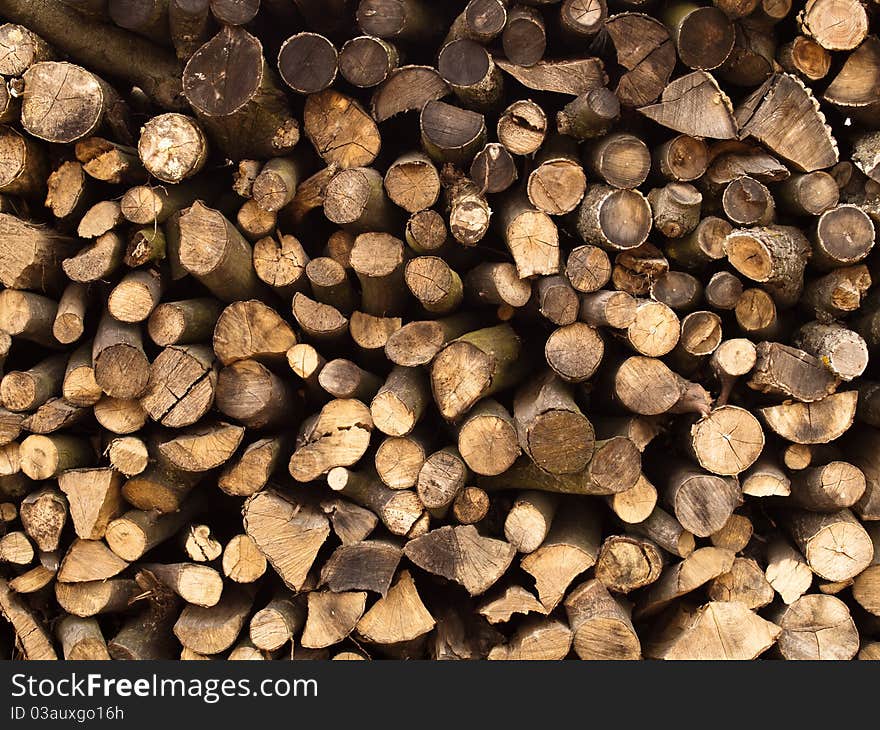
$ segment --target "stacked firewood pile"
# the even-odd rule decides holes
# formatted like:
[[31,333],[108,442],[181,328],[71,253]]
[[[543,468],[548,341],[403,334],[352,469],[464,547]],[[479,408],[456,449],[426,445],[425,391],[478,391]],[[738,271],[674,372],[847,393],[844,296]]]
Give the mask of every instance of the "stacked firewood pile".
[[868,359],[880,345],[877,237],[880,197],[880,6],[876,0],[716,0],[711,4],[630,0],[359,0],[0,0],[0,362],[0,603],[3,655],[36,659],[158,658],[707,659],[875,659],[880,655],[880,374]]

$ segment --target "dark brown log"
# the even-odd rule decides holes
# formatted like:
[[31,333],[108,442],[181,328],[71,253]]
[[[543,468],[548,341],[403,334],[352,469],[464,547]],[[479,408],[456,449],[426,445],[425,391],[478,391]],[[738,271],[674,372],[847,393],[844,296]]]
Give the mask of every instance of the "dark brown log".
[[545,54],[547,43],[547,33],[543,17],[537,9],[523,5],[515,5],[507,15],[502,36],[502,45],[505,57],[513,63],[525,67],[531,66],[539,62]]
[[463,106],[479,111],[487,111],[497,106],[500,101],[503,90],[502,76],[487,50],[477,42],[466,38],[461,38],[447,43],[439,52],[437,66],[441,78],[448,83]]
[[309,94],[319,92],[329,87],[336,77],[338,66],[338,56],[336,48],[327,38],[316,33],[302,32],[289,37],[281,47],[278,58],[278,68],[280,76],[289,87],[300,94]]
[[399,57],[397,49],[390,43],[384,40],[373,36],[366,35],[348,39],[339,51],[338,62],[339,73],[352,85],[363,88],[369,88],[377,86],[386,80],[398,65]]
[[639,191],[615,189],[604,185],[594,185],[589,188],[580,206],[577,216],[577,231],[583,241],[610,250],[624,250],[636,247],[645,242],[652,226],[651,208],[646,198]]
[[[228,156],[234,159],[283,155],[299,141],[299,124],[291,114],[286,102],[264,60],[261,42],[246,31],[234,26],[225,26],[220,32],[193,54],[186,66],[183,76],[183,91],[206,130]],[[229,82],[227,76],[237,79],[238,83]]]

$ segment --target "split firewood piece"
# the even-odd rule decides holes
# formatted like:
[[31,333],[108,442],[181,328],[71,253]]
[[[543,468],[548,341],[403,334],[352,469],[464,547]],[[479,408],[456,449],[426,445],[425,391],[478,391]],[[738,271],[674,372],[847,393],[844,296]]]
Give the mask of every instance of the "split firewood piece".
[[369,591],[386,596],[402,555],[401,549],[392,542],[380,540],[367,540],[339,546],[322,566],[319,587],[327,587],[335,593],[350,591]]
[[147,170],[156,178],[167,183],[176,184],[198,173],[203,167],[208,155],[208,145],[206,137],[196,120],[181,114],[168,113],[153,117],[142,128],[138,144],[138,154]]
[[646,646],[646,656],[657,659],[712,660],[753,660],[775,644],[781,633],[780,627],[760,617],[741,602],[712,601],[697,609],[683,605],[669,618],[668,622]]
[[[68,62],[42,61],[30,66],[21,76],[26,93],[22,97],[21,116],[22,127],[32,136],[45,141],[57,143],[72,143],[94,134],[105,120],[119,120],[122,103],[117,93],[101,78],[82,67]],[[68,110],[71,104],[78,108],[77,115],[69,115]],[[57,104],[58,97],[66,99],[65,104]]]
[[189,524],[182,533],[179,540],[183,547],[184,551],[190,559],[197,563],[212,562],[222,555],[223,547],[213,534],[211,528],[205,524]]
[[485,145],[475,156],[471,164],[468,177],[475,182],[480,191],[484,193],[500,193],[511,187],[516,181],[519,175],[514,157],[501,143],[492,142]]
[[[189,472],[179,469],[163,457],[156,458],[155,444],[151,444],[153,458],[142,472],[128,479],[123,488],[123,495],[129,503],[142,510],[155,510],[162,514],[167,515],[178,511],[192,489],[202,477],[202,472]],[[184,451],[182,455],[184,459],[188,458]]]
[[[0,294],[0,325],[9,338],[13,337],[34,342],[45,347],[56,348],[58,344],[53,335],[53,326],[57,313],[57,303],[47,297],[35,293],[8,289],[4,289]],[[7,354],[12,341],[7,339],[4,343],[5,354]]]
[[790,307],[798,300],[803,289],[803,272],[811,253],[809,243],[799,230],[788,226],[767,226],[743,230],[735,230],[725,238],[724,249],[730,262],[738,271],[748,278],[765,284],[780,307]]
[[516,267],[510,263],[485,263],[479,264],[469,271],[464,280],[465,293],[468,299],[479,304],[507,305],[514,308],[525,306],[531,295],[531,285],[529,280],[519,278]]
[[45,205],[57,219],[73,221],[80,219],[90,201],[90,185],[80,162],[73,160],[63,162],[48,176],[47,185],[48,190],[45,201]]
[[[299,124],[292,115],[286,100],[264,58],[262,45],[259,40],[240,27],[224,26],[219,33],[198,49],[188,61],[182,76],[183,93],[208,135],[228,157],[234,159],[271,157],[285,154],[300,140]],[[223,85],[221,78],[237,80],[230,85]]]
[[627,524],[638,524],[649,518],[657,505],[658,495],[656,487],[642,475],[634,486],[627,490],[613,495],[607,495],[605,499],[608,505],[621,521]]
[[704,547],[696,550],[683,560],[665,570],[658,581],[650,587],[640,603],[636,612],[636,618],[642,618],[655,614],[677,599],[699,588],[715,578],[731,570],[735,557],[732,551],[714,547]]
[[686,447],[700,465],[712,473],[727,476],[737,475],[752,466],[763,450],[765,441],[763,431],[756,417],[748,411],[737,406],[723,405],[716,408],[698,420],[691,426]]
[[102,315],[92,347],[92,357],[94,372],[94,378],[105,394],[114,398],[131,399],[140,397],[145,391],[149,382],[150,364],[143,350],[141,328],[133,324],[120,322],[112,317],[108,311]]
[[755,497],[770,497],[774,496],[787,497],[791,492],[791,481],[789,477],[771,457],[762,455],[750,469],[746,471],[741,481],[742,489],[744,495]]
[[27,536],[24,532],[16,531],[11,531],[0,537],[0,562],[8,563],[13,565],[22,566],[26,566],[33,562],[35,555],[34,548]]
[[70,282],[65,288],[60,298],[52,328],[53,335],[57,341],[63,344],[71,344],[76,342],[83,334],[85,327],[86,311],[89,304],[89,295],[88,286],[75,282]]
[[213,404],[218,381],[217,369],[214,359],[214,353],[210,347],[201,345],[167,346],[154,360],[150,369],[150,378],[146,391],[140,398],[141,405],[151,419],[167,427],[178,428],[192,425],[204,416]]
[[150,571],[154,576],[189,604],[205,607],[210,607],[215,605],[219,602],[223,588],[223,582],[219,573],[211,567],[192,563],[181,563],[167,564],[148,563],[140,565],[142,569]]
[[52,487],[43,487],[24,498],[20,504],[19,511],[22,525],[26,533],[34,542],[40,551],[51,552],[58,549],[62,531],[67,520],[68,512],[68,501],[60,491]]
[[224,309],[216,323],[213,338],[213,348],[218,360],[225,366],[239,360],[253,359],[270,365],[283,362],[289,349],[296,344],[296,338],[291,328],[274,309],[257,300],[235,301]]
[[[41,434],[54,432],[78,422],[87,414],[88,409],[70,404],[63,398],[56,397],[50,399],[21,422],[22,429]],[[119,429],[140,428],[145,421],[137,401],[121,401],[103,397],[95,406],[94,413],[96,419],[106,430],[120,432]],[[127,409],[121,407],[118,418],[115,413],[117,404],[126,404],[131,406]],[[128,418],[129,411],[133,417]]]
[[525,359],[521,355],[521,339],[508,324],[474,331],[460,337],[449,344],[435,357],[431,366],[431,382],[434,398],[442,416],[449,421],[456,421],[470,409],[480,399],[515,384],[524,374]]
[[619,13],[607,18],[605,28],[614,47],[617,63],[626,70],[619,80],[615,93],[624,107],[640,107],[655,101],[667,85],[676,62],[676,50],[667,28],[659,20],[640,13]]
[[526,615],[530,613],[546,614],[547,610],[532,593],[518,585],[513,585],[506,588],[503,593],[492,599],[486,599],[478,606],[478,613],[486,618],[490,624],[506,623],[516,614]]
[[393,490],[382,484],[373,472],[354,472],[342,467],[333,467],[327,475],[327,481],[331,489],[342,494],[358,504],[375,513],[392,534],[406,536],[417,526],[424,513],[424,507],[415,492],[408,490]]
[[28,477],[35,480],[50,479],[69,469],[86,466],[93,462],[94,454],[91,445],[86,441],[77,437],[64,434],[37,435],[33,434],[24,439],[20,446],[20,459],[21,471]]
[[448,509],[460,491],[464,488],[469,476],[468,469],[456,447],[448,447],[427,456],[419,471],[416,482],[416,488],[419,499],[426,509],[438,514]]
[[547,339],[544,349],[545,358],[549,366],[562,380],[572,383],[582,382],[590,379],[598,369],[604,355],[604,343],[596,328],[582,322],[576,322],[555,329]]
[[252,592],[247,589],[236,586],[229,586],[224,592],[219,602],[208,608],[189,604],[185,606],[173,627],[173,633],[184,646],[192,651],[207,655],[219,654],[232,646],[238,637],[249,615],[253,602]]
[[646,520],[630,525],[634,533],[647,537],[672,554],[684,558],[689,557],[695,550],[695,539],[693,534],[684,529],[679,522],[657,505]]
[[661,125],[687,135],[697,137],[707,137],[715,139],[734,139],[737,135],[737,122],[734,118],[733,107],[730,100],[711,75],[705,71],[695,71],[671,81],[663,90],[660,103],[639,107],[639,112]]
[[9,586],[15,593],[22,594],[29,594],[36,593],[44,588],[54,582],[56,571],[49,569],[42,565],[38,565],[33,568],[17,576],[9,581]]
[[472,596],[482,594],[498,581],[510,565],[516,550],[506,542],[481,536],[473,525],[454,527],[446,526],[409,541],[404,548],[405,555],[422,569],[461,584]]
[[179,217],[180,237],[179,252],[180,262],[184,269],[202,283],[220,300],[230,302],[258,297],[263,292],[263,286],[254,269],[252,248],[236,227],[218,211],[211,209],[198,200]]
[[519,458],[511,468],[498,476],[484,476],[478,480],[481,487],[491,490],[516,489],[525,488],[565,494],[592,495],[607,495],[623,492],[635,486],[640,476],[641,455],[634,443],[623,437],[616,437],[597,442],[593,457],[582,472],[570,474],[555,474],[545,471],[525,456]]
[[859,649],[859,635],[848,608],[841,600],[832,596],[817,594],[809,594],[801,597],[774,616],[782,631],[778,639],[778,648],[783,657],[788,660],[848,660],[853,658]]
[[[836,142],[816,100],[808,88],[797,77],[785,73],[774,75],[737,107],[735,116],[740,138],[753,137],[766,146],[769,150],[790,162],[799,171],[810,172],[830,167],[838,162],[839,156]],[[783,124],[779,111],[783,107],[786,111]]]
[[421,365],[428,365],[442,348],[452,340],[470,331],[476,323],[472,315],[463,313],[433,320],[421,320],[410,322],[389,335],[385,347],[385,356],[394,364],[411,368]]
[[487,516],[491,505],[490,498],[485,491],[475,486],[467,486],[458,492],[452,504],[453,517],[461,524],[477,524]]
[[307,97],[304,113],[304,131],[319,155],[329,164],[335,164],[344,169],[362,167],[372,164],[379,152],[381,141],[378,129],[372,119],[355,100],[333,89],[327,89]]
[[605,185],[591,185],[581,203],[577,213],[576,226],[578,234],[584,242],[601,247],[609,251],[621,251],[637,247],[645,242],[652,226],[652,217],[650,205],[644,195],[636,190],[615,189]]
[[232,537],[224,548],[221,564],[224,575],[234,582],[241,584],[250,584],[255,582],[263,576],[267,568],[267,559],[253,539],[248,534],[240,534]]
[[537,279],[533,288],[533,294],[530,304],[530,309],[553,324],[560,326],[570,325],[577,319],[580,305],[577,293],[571,285],[566,277],[558,274]]
[[134,580],[118,578],[82,583],[55,583],[55,597],[62,609],[70,614],[82,617],[88,617],[101,614],[110,614],[125,611],[131,602],[140,591]]
[[463,420],[458,430],[458,449],[467,466],[476,473],[482,475],[498,475],[507,470],[514,462],[520,453],[515,422],[508,411],[496,401],[492,399],[483,399],[471,410]]
[[382,354],[390,336],[402,327],[403,321],[401,317],[384,317],[371,315],[360,311],[356,311],[352,313],[349,330],[352,339],[364,358],[365,363],[380,362]]
[[505,243],[513,258],[520,278],[527,278],[539,275],[554,275],[560,270],[559,234],[556,224],[550,216],[532,206],[524,190],[520,190],[504,199],[498,213],[498,223]]
[[333,400],[324,406],[318,414],[307,419],[301,427],[297,447],[290,459],[289,468],[290,474],[298,481],[304,482],[313,481],[334,467],[353,465],[362,457],[368,446],[373,426],[373,422],[369,409],[357,400]]
[[809,590],[813,578],[813,574],[805,559],[798,551],[782,538],[776,538],[767,547],[766,553],[767,563],[765,574],[767,580],[786,605],[792,604]]
[[86,661],[109,660],[111,655],[107,652],[107,645],[97,621],[92,618],[79,618],[75,616],[65,616],[56,626],[55,631],[61,644],[62,651],[67,661]]
[[57,576],[58,581],[65,583],[82,583],[92,581],[103,580],[114,577],[127,568],[129,564],[100,541],[76,539],[68,548],[60,566]]
[[256,361],[243,360],[236,362],[221,370],[217,379],[216,407],[222,413],[252,429],[264,429],[276,427],[288,423],[296,417],[298,401],[293,390],[286,382]]
[[183,502],[178,511],[164,514],[154,510],[145,511],[137,509],[130,510],[109,523],[105,531],[105,540],[112,551],[121,558],[130,562],[136,561],[148,551],[177,534],[187,523],[203,503],[195,497]]
[[320,511],[309,503],[292,500],[271,489],[258,492],[246,501],[243,510],[245,530],[287,586],[296,592],[302,589],[319,550],[330,533],[329,521]]
[[94,243],[81,249],[77,252],[70,251],[70,257],[64,259],[61,265],[64,272],[73,282],[88,283],[108,278],[122,265],[125,248],[125,243],[119,233],[111,230],[98,236]]
[[799,349],[773,342],[760,342],[757,347],[757,361],[748,384],[750,388],[768,394],[794,398],[805,403],[820,402],[836,390],[839,380],[829,369],[825,368],[819,359]]
[[533,101],[525,99],[519,99],[510,104],[499,116],[496,131],[499,142],[513,155],[530,155],[538,151],[546,136],[548,127],[547,116],[541,107]]
[[853,506],[861,499],[866,489],[865,474],[857,467],[845,461],[833,461],[827,464],[798,471],[792,475],[792,499],[799,507],[816,512],[832,512]]
[[758,409],[767,424],[775,433],[792,442],[806,444],[818,444],[827,443],[838,438],[852,425],[858,396],[856,391],[848,391],[827,396],[813,403],[790,403]]
[[378,122],[383,122],[401,113],[409,111],[420,111],[428,102],[438,100],[450,93],[450,89],[435,68],[428,66],[406,65],[392,71],[386,80],[381,83],[372,96],[371,105],[373,118]]
[[488,656],[488,660],[523,661],[546,660],[553,661],[560,660],[566,657],[571,649],[572,639],[572,632],[567,625],[558,619],[548,618],[542,618],[527,621],[521,625],[506,644],[500,644],[493,647]]
[[609,590],[618,593],[627,593],[655,582],[660,577],[664,562],[661,550],[655,543],[648,539],[623,535],[611,535],[603,543],[596,561],[595,574],[596,579]]
[[50,228],[29,223],[7,213],[0,213],[0,281],[5,287],[49,291],[55,289],[61,280],[61,261],[74,253],[73,240]]
[[21,597],[12,591],[7,580],[0,578],[0,612],[12,625],[24,658],[30,660],[54,660],[58,658],[52,644],[50,636],[44,627]]
[[374,424],[377,429],[390,436],[400,437],[408,435],[415,428],[429,401],[428,382],[419,368],[408,368],[397,366],[391,372],[370,403],[370,411]]
[[284,591],[279,591],[273,599],[263,608],[259,610],[251,617],[249,625],[249,636],[254,645],[260,649],[267,651],[274,651],[279,649],[294,638],[301,630],[304,625],[306,617],[305,606],[293,596]]
[[218,487],[227,494],[234,496],[250,496],[265,486],[271,476],[282,461],[287,447],[287,440],[282,437],[257,439],[246,446],[242,453],[228,462],[218,478]]
[[518,390],[514,402],[514,419],[519,440],[519,445],[538,467],[553,474],[573,474],[583,471],[593,455],[595,436],[592,424],[577,406],[568,387],[552,373],[547,373]]
[[15,412],[32,412],[41,406],[60,391],[66,366],[64,354],[58,354],[45,359],[27,371],[8,371],[0,381],[0,400],[6,409]]
[[642,300],[637,302],[633,321],[626,327],[625,340],[629,346],[638,353],[647,357],[661,357],[670,353],[679,342],[681,330],[681,323],[678,317],[670,307],[660,301]]
[[809,0],[798,16],[798,21],[803,32],[813,38],[825,49],[832,51],[855,49],[864,39],[868,31],[868,19],[865,7],[860,3],[853,0]]
[[117,144],[102,137],[92,136],[77,142],[75,149],[77,160],[82,163],[84,172],[95,179],[112,184],[136,185],[146,182],[148,176],[134,148]]
[[568,60],[541,60],[531,66],[521,66],[496,56],[495,63],[499,68],[527,88],[535,90],[574,96],[579,96],[599,87],[605,86],[607,79],[602,60],[590,57]]
[[[443,189],[443,199],[449,214],[449,231],[454,239],[465,246],[475,246],[486,236],[492,212],[486,199],[486,193],[491,191],[482,188],[453,165],[448,163],[440,170],[440,179]],[[418,228],[408,224],[409,238],[413,238]],[[442,246],[446,237],[444,232],[443,238],[437,235],[438,243]],[[420,238],[418,242],[425,249],[425,244]]]
[[353,630],[364,614],[367,594],[362,591],[339,593],[328,591],[313,591],[308,594],[308,613],[301,639],[302,646],[316,649],[331,646],[344,640]]
[[641,644],[631,621],[629,607],[618,599],[610,595],[604,585],[598,580],[589,580],[575,588],[566,598],[565,607],[572,634],[574,651],[581,660],[636,660],[641,658]]
[[750,610],[756,610],[771,603],[774,596],[774,590],[766,579],[764,573],[754,560],[738,557],[734,561],[731,571],[716,578],[708,585],[708,596],[712,601],[727,602],[733,601],[745,604]]
[[555,495],[549,493],[536,491],[520,493],[507,515],[504,524],[504,532],[506,540],[520,553],[531,553],[539,548],[549,533],[556,510],[558,501]]
[[222,465],[228,461],[241,443],[245,431],[243,427],[222,422],[208,423],[192,427],[165,441],[160,441],[157,447],[158,454],[174,468],[187,472],[204,472]]
[[736,479],[707,473],[685,462],[681,462],[672,467],[666,484],[665,497],[667,504],[672,507],[676,517],[682,527],[699,537],[707,537],[722,528],[730,517],[736,507],[742,504],[742,495]]
[[574,578],[595,564],[599,550],[600,530],[598,517],[593,509],[579,500],[561,502],[548,534],[539,548],[523,557],[520,564],[523,570],[534,577],[539,598],[548,613],[557,607]]
[[326,499],[321,502],[321,509],[329,518],[334,532],[339,538],[343,545],[348,545],[361,542],[371,534],[378,524],[378,517],[371,511],[342,498]]
[[[877,89],[877,81],[880,70],[880,40],[875,36],[869,36],[858,48],[849,55],[838,74],[825,89],[823,99],[851,114],[858,119],[866,119],[877,110],[880,99]],[[830,54],[813,42],[816,47],[823,51],[827,59],[824,66],[826,74],[830,64]]]
[[815,574],[830,581],[840,581],[855,577],[870,564],[873,557],[873,544],[870,537],[861,524],[847,508],[833,513],[821,514],[796,510],[787,515],[785,521],[794,540],[804,555],[808,564]]
[[852,595],[856,602],[869,613],[875,616],[880,615],[880,582],[877,581],[880,574],[880,568],[878,568],[878,541],[878,532],[875,523],[868,526],[868,531],[874,545],[874,555],[870,566],[857,576],[856,576],[852,585]]

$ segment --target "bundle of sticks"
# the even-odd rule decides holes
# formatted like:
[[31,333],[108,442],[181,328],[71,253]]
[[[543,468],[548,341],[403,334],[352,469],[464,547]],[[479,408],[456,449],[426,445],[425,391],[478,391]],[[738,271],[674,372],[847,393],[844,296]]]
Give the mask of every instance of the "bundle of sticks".
[[712,0],[521,0],[0,0],[0,575],[1,653],[31,659],[316,659],[424,658],[439,659],[880,659],[880,373],[868,358],[880,347],[880,297],[871,289],[880,261],[873,252],[880,216],[880,4],[874,0]]

